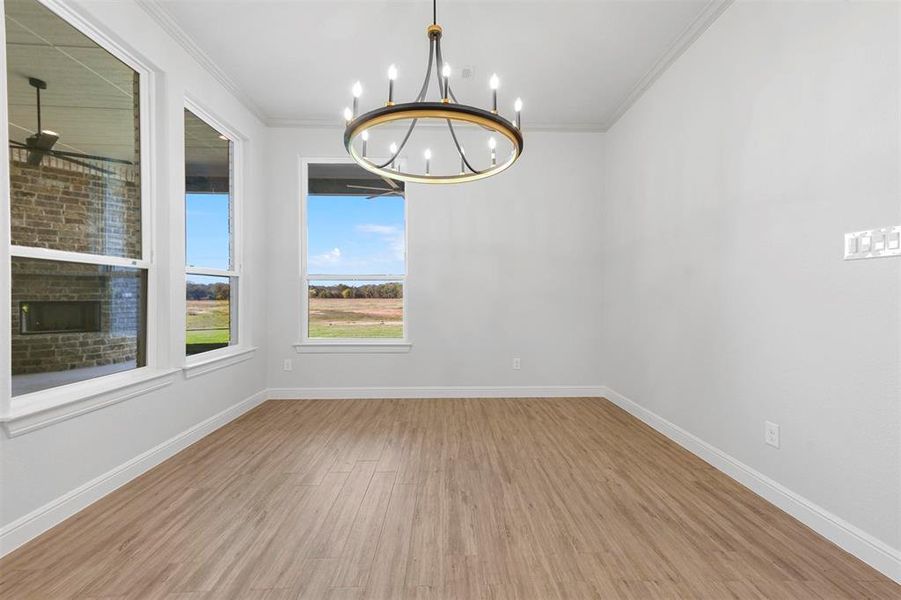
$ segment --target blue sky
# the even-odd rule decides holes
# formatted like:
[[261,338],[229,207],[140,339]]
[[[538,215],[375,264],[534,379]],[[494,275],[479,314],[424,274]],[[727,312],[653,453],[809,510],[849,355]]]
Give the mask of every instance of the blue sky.
[[404,274],[404,198],[390,196],[370,200],[363,196],[342,196],[310,195],[308,199],[307,215],[308,219],[308,272],[314,274]]
[[208,193],[188,194],[186,196],[186,265],[197,267],[206,267],[229,270],[229,194],[212,194]]

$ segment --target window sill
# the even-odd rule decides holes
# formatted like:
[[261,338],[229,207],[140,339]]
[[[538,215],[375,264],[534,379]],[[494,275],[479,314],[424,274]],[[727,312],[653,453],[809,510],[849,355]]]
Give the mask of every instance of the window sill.
[[202,375],[216,370],[234,365],[252,358],[257,348],[254,346],[231,346],[233,347],[224,348],[193,356],[187,358],[184,370],[184,374],[186,378],[190,378]]
[[412,343],[401,341],[374,341],[368,342],[308,341],[295,343],[294,347],[297,353],[302,354],[375,354],[386,353],[390,354],[409,353],[412,347]]
[[150,369],[145,367],[127,372],[51,388],[14,397],[11,401],[12,407],[8,413],[0,415],[0,419],[9,437],[14,437],[120,402],[151,392],[171,384],[178,369]]

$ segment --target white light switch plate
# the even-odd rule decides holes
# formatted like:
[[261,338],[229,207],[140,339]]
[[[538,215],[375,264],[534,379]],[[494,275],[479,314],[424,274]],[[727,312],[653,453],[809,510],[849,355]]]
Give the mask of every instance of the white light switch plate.
[[855,260],[895,256],[901,256],[901,226],[895,226],[855,232],[845,234],[844,260]]

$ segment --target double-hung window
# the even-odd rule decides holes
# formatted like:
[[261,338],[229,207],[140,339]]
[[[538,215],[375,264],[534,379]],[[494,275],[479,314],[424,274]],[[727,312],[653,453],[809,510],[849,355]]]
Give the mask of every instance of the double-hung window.
[[137,71],[35,0],[20,0],[5,3],[10,193],[11,315],[11,390],[13,397],[146,366],[148,362],[148,285],[150,264],[147,199],[141,147],[142,76]]
[[406,276],[406,209],[403,183],[380,179],[352,162],[308,162],[303,162],[303,215],[305,248],[303,264],[304,312],[302,323],[302,344],[354,343],[380,343],[405,341],[404,305],[404,288]]
[[234,185],[235,143],[232,136],[221,131],[197,114],[200,110],[195,107],[185,109],[185,219],[186,241],[186,352],[189,356],[224,348],[238,343],[238,301],[239,269],[235,248],[236,219]]

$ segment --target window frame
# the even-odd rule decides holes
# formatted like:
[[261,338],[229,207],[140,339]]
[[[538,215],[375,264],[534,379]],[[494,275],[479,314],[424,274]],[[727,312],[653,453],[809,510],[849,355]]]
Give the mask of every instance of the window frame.
[[187,374],[208,372],[208,364],[237,356],[250,357],[249,352],[254,349],[247,343],[246,292],[243,282],[243,237],[244,203],[243,169],[246,137],[209,111],[205,106],[190,95],[186,95],[183,107],[220,134],[226,136],[231,143],[230,200],[230,269],[218,269],[206,267],[188,267],[187,262],[186,191],[185,176],[181,178],[181,203],[184,227],[183,239],[185,246],[184,266],[185,276],[182,281],[181,298],[182,315],[186,318],[187,310],[185,287],[188,275],[228,277],[237,291],[232,290],[230,312],[230,334],[238,341],[225,347],[190,355],[186,351],[186,326],[181,327],[181,332],[183,363]]
[[[3,230],[0,246],[4,249],[1,280],[6,290],[11,290],[11,262],[13,258],[29,258],[74,263],[127,267],[145,270],[147,280],[146,309],[145,365],[121,372],[13,396],[11,368],[3,369],[0,393],[0,421],[8,422],[39,412],[48,413],[47,418],[60,419],[55,413],[65,412],[78,414],[135,395],[135,388],[161,385],[152,382],[174,372],[167,367],[161,341],[167,336],[158,334],[159,292],[160,271],[155,252],[156,165],[155,146],[156,73],[150,65],[60,0],[37,0],[41,5],[138,74],[139,78],[139,105],[141,202],[141,255],[138,259],[15,245],[11,243],[9,226],[10,206],[8,131],[4,127],[0,174],[5,201],[0,202]],[[8,90],[5,76],[0,84],[0,118],[8,121]],[[2,338],[2,357],[7,365],[11,364],[11,334],[7,325]],[[0,32],[0,64],[6,69],[5,9],[3,12],[4,26]],[[8,316],[11,312],[11,293],[4,294],[0,306]],[[60,406],[74,405],[70,411],[61,411]],[[123,390],[114,400],[108,393]]]
[[[299,239],[300,243],[299,254],[300,312],[299,341],[293,345],[298,353],[363,353],[408,352],[412,346],[409,328],[407,283],[409,267],[409,191],[406,185],[404,191],[404,274],[367,275],[363,274],[339,275],[331,275],[309,272],[307,263],[308,255],[308,226],[309,166],[315,164],[357,164],[349,158],[318,158],[300,157],[299,171],[300,179]],[[403,338],[309,338],[309,286],[311,281],[346,281],[401,282],[403,286],[402,309]]]

